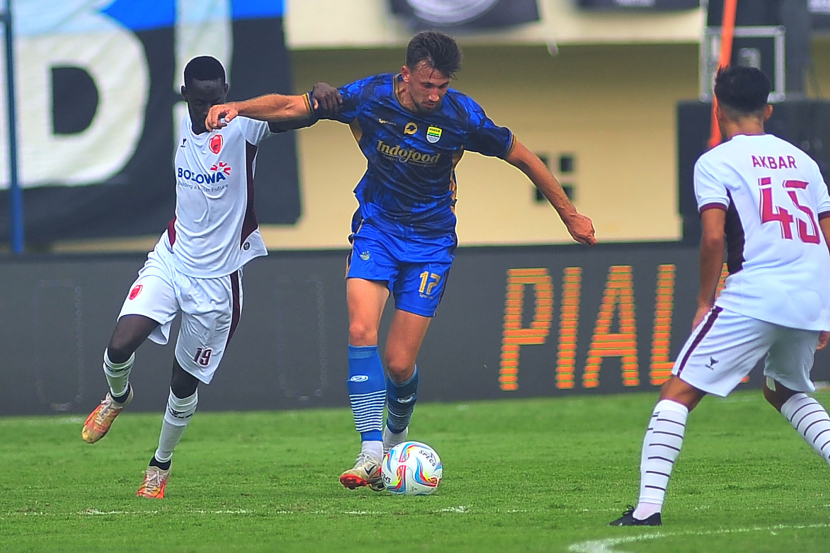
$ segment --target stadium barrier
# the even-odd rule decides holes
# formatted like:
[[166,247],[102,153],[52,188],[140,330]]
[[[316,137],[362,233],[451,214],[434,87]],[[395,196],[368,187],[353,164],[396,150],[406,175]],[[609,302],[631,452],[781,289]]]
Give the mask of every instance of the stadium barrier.
[[[698,255],[696,247],[672,243],[602,245],[591,249],[579,246],[495,247],[459,248],[445,296],[417,360],[422,375],[419,401],[455,401],[654,390],[669,374],[674,358],[690,331],[698,287]],[[346,250],[305,252],[273,252],[267,258],[255,260],[245,268],[242,320],[213,383],[201,388],[199,410],[263,410],[347,406],[347,319],[344,278]],[[86,414],[107,391],[100,362],[122,302],[144,259],[143,255],[32,257],[0,259],[0,352],[0,415],[27,415],[60,412]],[[174,347],[147,343],[138,350],[132,380],[137,394],[130,410],[161,411],[167,398]],[[813,378],[821,382],[830,379],[829,354],[818,353]],[[762,378],[757,370],[743,386],[759,388]],[[381,333],[388,328],[388,312]]]

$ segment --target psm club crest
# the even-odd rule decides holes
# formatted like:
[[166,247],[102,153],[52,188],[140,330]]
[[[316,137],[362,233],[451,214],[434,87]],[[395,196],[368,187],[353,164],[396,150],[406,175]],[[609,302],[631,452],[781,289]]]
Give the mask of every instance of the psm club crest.
[[223,143],[223,139],[221,134],[217,134],[212,136],[209,143],[210,150],[215,154],[217,154],[221,151]]

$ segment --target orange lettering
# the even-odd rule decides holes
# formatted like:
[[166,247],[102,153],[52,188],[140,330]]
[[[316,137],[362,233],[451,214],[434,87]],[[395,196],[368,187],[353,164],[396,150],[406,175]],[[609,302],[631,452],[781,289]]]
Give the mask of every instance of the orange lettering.
[[578,267],[569,267],[564,269],[561,304],[558,352],[556,374],[556,386],[560,389],[572,389],[575,385],[574,377],[577,346],[582,269]]
[[673,309],[673,301],[675,285],[675,275],[676,269],[674,265],[668,264],[658,266],[657,284],[652,342],[650,376],[651,385],[660,386],[670,375],[675,361],[669,360],[671,337]]
[[[639,386],[636,327],[633,287],[632,268],[628,266],[612,266],[609,270],[609,274],[594,331],[583,376],[583,387],[594,388],[599,385],[599,372],[602,361],[605,357],[622,357],[622,378],[624,386]],[[619,305],[619,333],[609,333],[614,312]]]
[[[552,320],[553,302],[553,288],[551,276],[545,268],[529,268],[527,269],[508,269],[507,274],[507,285],[499,377],[500,388],[505,391],[516,391],[518,386],[519,352],[522,345],[544,344],[548,336]],[[534,316],[528,328],[522,328],[525,285],[532,285],[534,290],[535,304]]]

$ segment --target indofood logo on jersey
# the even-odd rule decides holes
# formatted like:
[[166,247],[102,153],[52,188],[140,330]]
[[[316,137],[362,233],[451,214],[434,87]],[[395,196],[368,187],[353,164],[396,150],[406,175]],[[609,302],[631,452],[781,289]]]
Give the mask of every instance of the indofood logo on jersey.
[[197,184],[214,184],[218,182],[226,180],[230,175],[232,170],[230,166],[224,162],[220,162],[211,166],[209,173],[198,173],[186,168],[178,167],[177,172],[178,178],[194,182]]
[[377,150],[389,158],[393,158],[403,163],[412,163],[420,165],[436,165],[442,154],[438,153],[433,155],[426,153],[419,152],[415,149],[402,147],[399,145],[392,146],[379,140],[377,146]]

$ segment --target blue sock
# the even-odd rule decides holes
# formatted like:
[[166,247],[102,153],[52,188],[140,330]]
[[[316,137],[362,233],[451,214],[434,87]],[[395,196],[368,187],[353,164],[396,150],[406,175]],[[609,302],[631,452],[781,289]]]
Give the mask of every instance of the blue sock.
[[377,346],[355,346],[349,345],[349,378],[347,386],[356,429],[361,435],[361,441],[382,441],[383,410],[385,401],[384,396],[384,376],[383,369]]
[[403,431],[408,425],[417,399],[418,379],[419,374],[416,365],[412,376],[406,381],[398,385],[388,377],[386,381],[387,407],[387,426],[392,432],[399,433]]

